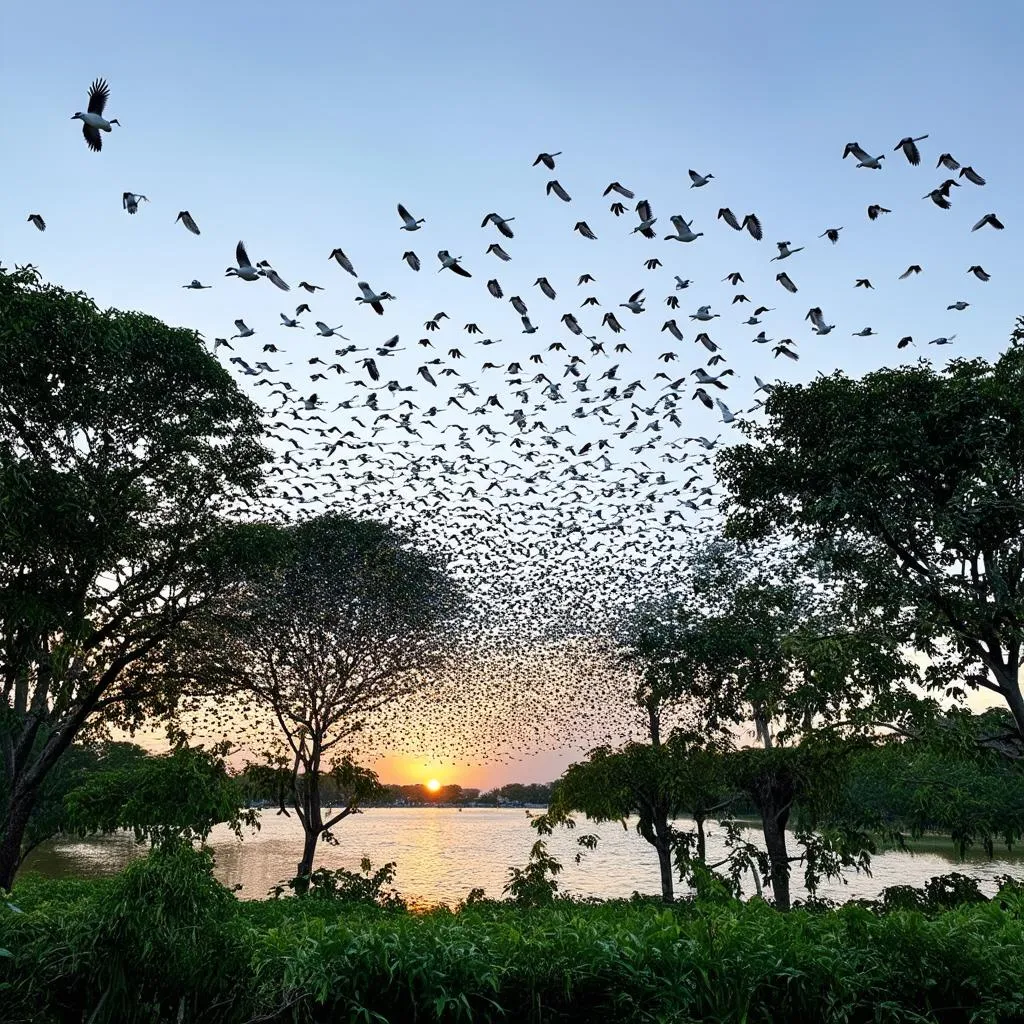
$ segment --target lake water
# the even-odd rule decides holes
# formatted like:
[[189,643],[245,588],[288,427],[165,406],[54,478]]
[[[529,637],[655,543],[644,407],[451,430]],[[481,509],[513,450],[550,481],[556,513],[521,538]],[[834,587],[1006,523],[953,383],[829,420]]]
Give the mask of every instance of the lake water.
[[[511,865],[524,866],[536,836],[523,809],[455,808],[375,808],[346,819],[335,830],[339,846],[320,845],[315,866],[356,870],[365,854],[375,867],[394,860],[397,864],[396,889],[415,904],[455,903],[465,898],[472,888],[481,886],[489,897],[499,898]],[[656,852],[634,832],[613,823],[595,827],[581,818],[575,834],[559,829],[549,840],[549,849],[565,865],[559,881],[563,890],[574,895],[606,898],[629,897],[633,892],[660,893]],[[274,884],[293,876],[303,843],[299,822],[270,810],[262,813],[260,830],[239,842],[225,827],[218,827],[211,836],[219,880],[230,886],[240,885],[242,897],[263,898]],[[877,896],[883,887],[898,884],[921,885],[931,877],[956,870],[980,879],[989,894],[995,890],[994,878],[1004,873],[1024,877],[1024,855],[996,850],[997,859],[989,861],[981,851],[972,851],[960,862],[948,840],[929,842],[928,851],[911,854],[888,852],[874,857],[871,877],[850,873],[847,884],[829,882],[820,893],[834,900]],[[35,850],[24,867],[51,877],[96,877],[114,873],[146,849],[126,834],[88,840],[58,839]],[[575,835],[585,832],[601,836],[596,850],[588,852],[577,866]],[[712,828],[707,855],[717,858],[722,850],[719,834]],[[803,891],[798,868],[794,880],[794,896]],[[750,829],[752,841],[760,832]]]

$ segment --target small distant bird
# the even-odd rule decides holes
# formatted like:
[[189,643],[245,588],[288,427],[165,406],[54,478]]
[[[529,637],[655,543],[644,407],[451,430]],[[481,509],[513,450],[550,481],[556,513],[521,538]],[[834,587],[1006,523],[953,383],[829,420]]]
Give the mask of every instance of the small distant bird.
[[503,261],[507,262],[511,260],[511,256],[505,251],[499,243],[493,243],[487,247],[486,253],[494,255]]
[[867,337],[876,336],[878,332],[874,332],[872,328],[868,327],[864,327],[858,332],[853,332],[852,336],[859,337]]
[[372,290],[367,282],[360,280],[357,284],[362,294],[356,298],[357,302],[363,303],[371,306],[378,315],[383,315],[384,312],[382,302],[384,298],[384,294],[378,295]]
[[856,279],[855,287],[859,287],[867,289],[873,289],[873,286],[869,279],[864,278],[860,279]]
[[592,240],[597,240],[597,236],[593,233],[591,229],[585,221],[580,221],[575,224],[574,229],[576,231],[585,238]]
[[717,219],[722,219],[731,227],[738,231],[742,229],[740,223],[730,208],[720,208],[717,214]]
[[958,300],[958,301],[947,306],[947,311],[951,310],[962,311],[969,307],[970,303],[963,300]]
[[633,233],[639,233],[648,239],[652,239],[656,236],[653,227],[657,220],[653,215],[652,209],[649,201],[645,199],[638,202],[636,206],[636,211],[640,219],[640,223],[633,229]]
[[631,190],[627,188],[617,181],[612,181],[606,188],[602,194],[605,197],[614,192],[629,200],[635,199],[635,193]]
[[626,212],[626,207],[620,202],[613,202],[609,209],[617,218]]
[[899,340],[897,344],[897,348],[901,350],[905,348],[910,345],[914,344],[912,336],[905,336]]
[[295,328],[304,329],[302,324],[298,322],[297,318],[289,318],[283,313],[279,314],[284,326],[290,328]]
[[691,283],[690,279],[681,279],[677,274],[675,277],[675,290],[684,290],[689,287]]
[[956,337],[956,334],[947,337],[943,336],[929,341],[928,344],[941,346],[951,344]]
[[922,266],[914,264],[916,265],[910,265],[899,277],[900,281],[906,279],[912,275],[920,274],[922,271]]
[[422,218],[416,219],[408,211],[400,202],[397,206],[398,213],[403,222],[399,230],[415,231],[419,230],[421,225],[426,221]]
[[415,252],[411,251],[408,251],[403,253],[402,259],[404,259],[412,270],[419,271],[421,266],[419,258]]
[[692,169],[689,169],[688,173],[692,183],[690,188],[699,188],[704,186],[710,182],[714,177],[714,175],[710,173],[702,175]]
[[332,249],[328,259],[335,259],[338,264],[345,270],[353,276],[357,276],[354,266],[350,260],[340,247]]
[[295,315],[298,316],[305,312],[311,312],[311,307],[306,303],[302,303],[296,307]]
[[974,265],[969,268],[967,272],[973,274],[978,279],[983,282],[989,281],[991,275],[986,272],[980,265]]
[[264,260],[257,264],[259,276],[264,277],[280,289],[284,291],[289,291],[290,287],[271,266],[268,261]]
[[145,195],[128,192],[124,192],[122,198],[123,207],[130,215],[134,215],[137,211],[139,202],[144,201],[148,202],[148,198]]
[[940,186],[922,197],[922,199],[929,199],[937,206],[941,209],[947,210],[951,208],[951,204],[948,198],[948,192]]
[[795,294],[799,289],[784,271],[776,275],[776,279],[780,285],[790,292]]
[[438,251],[437,255],[442,265],[439,269],[439,273],[445,269],[450,269],[453,273],[466,278],[472,277],[471,273],[461,266],[459,262],[460,258],[451,256],[448,251],[443,249]]
[[734,287],[741,283],[745,282],[740,272],[731,272],[724,277],[722,281],[727,281]]
[[561,150],[553,153],[539,153],[532,166],[536,166],[539,164],[543,164],[547,169],[552,170],[555,168],[555,157],[561,155]]
[[596,279],[591,275],[589,273],[585,273],[579,277],[578,282],[578,286],[581,286],[586,283],[595,283]]
[[489,223],[493,223],[496,229],[505,237],[510,239],[514,237],[512,229],[508,226],[510,221],[516,218],[506,218],[500,217],[497,213],[491,212],[486,215],[481,223],[481,228],[485,227]]
[[349,339],[339,333],[342,325],[333,328],[322,321],[316,321],[315,324],[319,336],[326,337],[336,336],[347,341]]
[[487,282],[488,291],[494,298],[501,299],[503,296],[503,292],[497,279],[492,279]]
[[234,323],[239,333],[230,337],[235,338],[244,338],[249,337],[255,334],[254,329],[248,327],[242,319],[236,319]]
[[179,212],[175,222],[181,221],[185,228],[195,235],[200,235],[200,230],[194,219],[188,210]]
[[636,315],[645,311],[644,306],[644,299],[642,294],[645,289],[640,289],[630,295],[627,303],[619,303],[620,306],[628,309]]
[[906,137],[900,140],[894,148],[894,152],[901,150],[911,165],[917,166],[920,162],[920,153],[916,144],[918,142],[928,138],[927,134],[917,137]]
[[961,177],[965,177],[974,184],[980,186],[984,186],[987,181],[970,166],[965,166],[961,168],[959,173]]
[[760,241],[763,237],[763,231],[761,223],[756,214],[746,214],[740,228],[745,228],[754,239]]
[[539,287],[545,296],[552,300],[556,299],[556,294],[555,290],[546,277],[540,277],[533,283],[538,287]]
[[76,112],[71,119],[80,119],[83,123],[83,135],[88,146],[92,151],[99,152],[102,147],[102,137],[99,132],[110,132],[112,125],[116,124],[120,127],[119,121],[115,119],[108,120],[102,116],[109,97],[109,86],[104,79],[98,78],[91,84],[88,95],[89,100],[86,112]]
[[852,155],[858,160],[857,167],[873,169],[881,169],[881,160],[885,159],[884,154],[874,157],[870,155],[856,142],[851,142],[846,145],[843,154],[843,160],[848,156]]
[[198,279],[194,279],[189,283],[182,286],[184,289],[199,290],[211,288],[213,286],[203,285]]
[[942,153],[937,161],[936,168],[942,166],[949,170],[954,171],[958,170],[960,166],[959,162],[949,153]]
[[664,240],[678,240],[682,242],[693,242],[699,237],[703,235],[703,232],[693,232],[690,224],[680,215],[673,215],[670,219],[677,233],[664,236]]
[[987,213],[972,227],[971,231],[976,231],[987,225],[991,226],[995,229],[1000,230],[1004,230],[1004,225],[994,213]]
[[715,402],[719,409],[722,415],[722,422],[728,424],[733,423],[736,417],[729,409],[725,403],[721,399],[716,397]]
[[546,193],[550,195],[553,193],[559,198],[566,202],[570,202],[571,198],[569,195],[557,180],[553,179],[546,184]]
[[244,242],[240,240],[236,247],[236,260],[239,266],[227,268],[225,272],[226,276],[235,276],[243,280],[251,282],[257,280],[261,276],[259,271],[252,265],[247,253]]
[[46,231],[46,225],[42,216],[36,213],[28,215],[27,221],[32,223],[39,231]]
[[780,261],[798,252],[803,250],[804,247],[798,247],[791,250],[789,241],[777,242],[778,255],[769,261]]
[[883,207],[877,204],[868,205],[867,214],[870,220],[877,220],[880,215],[891,213],[891,210]]
[[839,233],[842,229],[842,227],[837,228],[832,228],[828,229],[817,237],[827,237],[832,244],[836,244],[839,237]]
[[317,286],[304,281],[299,281],[298,287],[303,289],[312,294],[313,293],[318,290],[324,290],[322,286]]

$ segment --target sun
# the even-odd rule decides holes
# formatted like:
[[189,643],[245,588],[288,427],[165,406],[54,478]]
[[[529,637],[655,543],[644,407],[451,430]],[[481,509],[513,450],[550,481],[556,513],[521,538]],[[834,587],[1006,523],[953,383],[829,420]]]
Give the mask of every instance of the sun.
[[441,786],[440,782],[436,779],[432,779],[428,780],[425,785],[427,790],[432,793],[436,793],[440,790]]

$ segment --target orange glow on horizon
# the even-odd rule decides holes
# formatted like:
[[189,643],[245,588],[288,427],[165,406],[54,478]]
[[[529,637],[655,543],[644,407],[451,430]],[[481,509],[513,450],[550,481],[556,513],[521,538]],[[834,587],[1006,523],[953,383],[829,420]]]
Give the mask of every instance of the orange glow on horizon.
[[432,793],[436,793],[441,789],[441,784],[436,778],[432,778],[425,783],[426,790]]

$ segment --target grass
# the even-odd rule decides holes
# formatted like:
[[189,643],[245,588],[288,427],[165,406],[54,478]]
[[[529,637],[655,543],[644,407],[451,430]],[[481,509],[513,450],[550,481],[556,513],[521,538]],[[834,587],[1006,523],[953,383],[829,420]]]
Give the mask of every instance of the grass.
[[949,909],[894,910],[858,905],[779,914],[762,901],[686,903],[667,909],[651,901],[588,904],[565,901],[534,909],[493,902],[417,914],[325,899],[238,901],[209,875],[209,864],[190,851],[138,861],[116,878],[96,881],[25,881],[12,894],[20,914],[0,906],[0,946],[13,954],[0,959],[0,1021],[6,1022],[247,1022],[545,1022],[845,1022],[995,1022],[1024,1020],[1024,893],[1008,888],[999,900],[966,904]]

